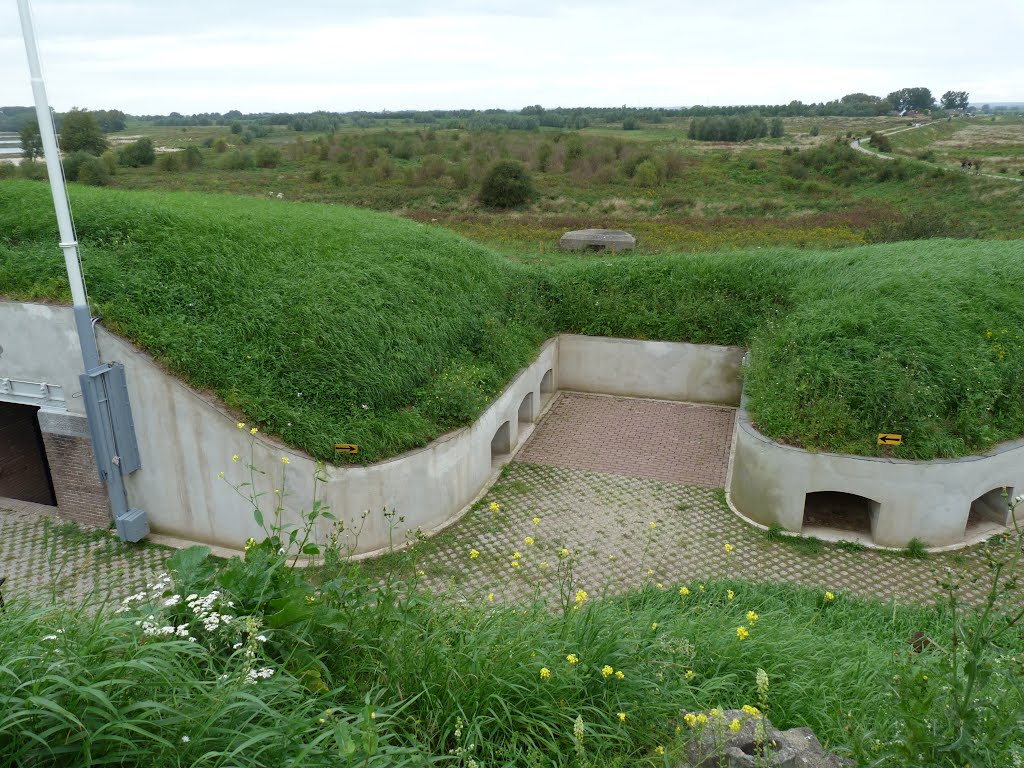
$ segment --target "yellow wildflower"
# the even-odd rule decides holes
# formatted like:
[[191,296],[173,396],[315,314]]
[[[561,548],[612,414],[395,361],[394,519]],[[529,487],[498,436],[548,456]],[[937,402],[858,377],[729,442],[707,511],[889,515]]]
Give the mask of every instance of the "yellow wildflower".
[[748,638],[750,633],[746,627],[741,626],[737,628],[736,633],[739,640],[742,641]]
[[647,575],[649,576],[653,575],[653,569],[648,568],[647,571]]
[[290,464],[290,460],[287,456],[283,456],[281,459],[281,463],[285,465],[286,465]]
[[656,631],[658,627],[658,624],[655,622],[654,621],[651,625],[651,629]]
[[541,680],[548,680],[551,676],[551,672],[549,668],[543,667],[539,672]]
[[524,542],[527,546],[531,546],[534,545],[535,541],[532,536],[529,536],[525,537]]
[[516,551],[514,551],[512,555],[512,560],[517,560],[521,558],[521,556],[520,552]]
[[663,746],[660,745],[656,747],[654,751],[656,756],[662,756],[665,754],[665,750]]
[[683,719],[687,726],[691,728],[695,727],[697,722],[697,718],[694,714],[690,713],[686,713]]
[[570,553],[568,549],[563,547],[563,548],[559,550],[558,554],[559,558],[563,559],[569,557]]
[[685,597],[689,595],[690,591],[686,586],[682,586],[679,590],[679,592],[680,596]]
[[541,561],[539,566],[543,569],[549,568],[550,567],[548,562],[546,561]]
[[761,713],[759,709],[751,705],[745,705],[741,708],[742,711],[751,716],[756,718],[760,717]]
[[619,680],[623,680],[625,676],[623,672],[621,670],[617,670],[615,673],[615,677]]
[[569,664],[573,665],[578,664],[579,660],[578,656],[574,653],[571,653],[566,656],[566,660]]
[[709,711],[709,715],[716,718],[722,717],[722,711],[717,708],[713,708]]
[[582,605],[588,598],[586,591],[580,589],[576,591],[575,600],[576,605]]
[[245,549],[247,551],[252,548],[256,546],[256,542],[254,538],[250,537],[246,540]]
[[618,712],[617,715],[618,718],[621,723],[625,723],[627,715],[623,712]]
[[258,428],[254,427],[250,429],[250,434],[252,435],[256,435],[258,432]]
[[233,454],[232,459],[230,459],[234,462],[238,462],[239,461],[239,457],[238,454]]
[[240,429],[240,430],[245,428],[246,424],[243,422],[238,422],[237,424],[237,428]]
[[650,529],[654,530],[657,526],[657,524],[655,521],[651,521],[649,524]]
[[734,733],[735,733],[741,730],[742,726],[739,720],[734,718],[729,725],[729,729]]
[[727,543],[724,546],[725,551],[727,554],[732,552],[734,548],[731,544]]
[[827,602],[832,602],[835,598],[835,597],[833,593],[829,591],[826,591],[824,596],[824,600]]
[[487,595],[487,598],[488,602],[493,603],[495,598],[495,596],[493,592]]
[[734,599],[735,594],[733,590],[732,591],[731,589],[727,591],[727,596],[730,601]]
[[511,561],[510,565],[513,569],[517,569],[521,567],[521,564],[519,560],[515,560]]
[[759,619],[759,615],[755,612],[753,610],[749,610],[746,615],[747,621],[751,624],[755,623]]
[[611,677],[614,673],[614,669],[609,665],[604,665],[601,670],[604,678],[607,679]]
[[609,561],[613,561],[616,559],[615,556],[616,555],[610,554],[608,556]]
[[219,471],[217,477],[219,479],[223,479],[224,475],[224,473],[223,471]]
[[700,585],[699,588],[699,592],[703,593],[704,591],[705,593],[705,587],[704,585]]
[[492,512],[496,512],[500,511],[500,505],[496,502],[491,502],[489,505],[489,510]]
[[706,725],[708,721],[708,717],[703,713],[697,714],[697,720],[698,724],[702,725]]
[[663,583],[660,583],[660,582],[656,584],[656,588],[660,590],[664,589],[664,587]]
[[695,676],[695,672],[691,669],[689,669],[685,672],[684,677],[686,680],[690,680],[694,678]]
[[474,549],[471,549],[469,553],[469,559],[474,560],[478,559],[480,554],[478,550]]

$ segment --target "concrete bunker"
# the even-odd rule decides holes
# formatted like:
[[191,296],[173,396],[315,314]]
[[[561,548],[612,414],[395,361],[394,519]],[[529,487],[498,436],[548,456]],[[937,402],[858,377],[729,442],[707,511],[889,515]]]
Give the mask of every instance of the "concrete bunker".
[[511,430],[509,421],[505,421],[497,430],[491,441],[491,460],[492,464],[501,463],[511,454],[512,447],[511,440]]
[[1012,525],[1011,516],[1011,506],[1014,490],[1011,486],[999,486],[982,494],[971,503],[964,534],[965,538],[972,538],[976,536],[987,535],[1001,528]]
[[0,497],[52,506],[57,504],[50,468],[38,419],[39,407],[30,405],[5,402],[0,402]]
[[524,397],[518,409],[518,421],[520,425],[524,425],[533,423],[535,419],[534,402],[533,392],[529,392]]
[[836,491],[818,491],[805,493],[802,532],[811,532],[823,529],[853,534],[858,538],[871,538],[879,510],[880,504],[872,499],[855,494]]

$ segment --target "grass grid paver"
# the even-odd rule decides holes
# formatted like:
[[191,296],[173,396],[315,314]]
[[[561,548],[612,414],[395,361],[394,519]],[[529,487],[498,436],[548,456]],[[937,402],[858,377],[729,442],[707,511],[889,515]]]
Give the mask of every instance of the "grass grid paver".
[[73,523],[55,519],[46,507],[4,499],[0,504],[0,575],[8,578],[3,590],[5,599],[20,597],[69,605],[98,605],[108,600],[118,601],[156,581],[157,575],[165,571],[164,562],[172,551],[148,544],[125,544],[109,531],[86,528]]
[[[980,547],[913,559],[894,553],[871,550],[851,552],[825,542],[812,542],[819,551],[811,552],[805,540],[774,540],[737,518],[724,503],[721,490],[561,467],[515,462],[508,465],[501,479],[458,525],[418,547],[416,567],[425,571],[424,581],[435,591],[448,591],[464,600],[482,600],[492,593],[496,602],[511,602],[533,597],[557,598],[559,551],[564,547],[575,553],[573,589],[585,589],[591,598],[651,586],[677,590],[681,586],[722,579],[756,582],[779,582],[903,604],[929,604],[936,595],[935,576],[954,566],[981,575],[988,570]],[[964,590],[961,597],[973,603],[982,600],[981,586]],[[490,502],[498,503],[499,512],[490,511]],[[472,548],[479,552],[477,559],[469,559]]]

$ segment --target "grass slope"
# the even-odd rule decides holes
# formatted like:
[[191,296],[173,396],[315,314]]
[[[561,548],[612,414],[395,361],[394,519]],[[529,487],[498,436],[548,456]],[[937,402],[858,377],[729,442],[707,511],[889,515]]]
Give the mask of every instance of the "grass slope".
[[[321,458],[331,460],[335,441],[360,443],[364,462],[392,456],[472,419],[555,331],[750,346],[752,363],[745,377],[751,412],[760,428],[773,437],[816,449],[877,456],[877,432],[901,432],[907,444],[886,454],[910,458],[964,455],[1024,433],[1024,305],[1014,288],[1024,282],[1024,246],[1020,242],[934,241],[881,245],[828,252],[770,248],[717,253],[565,259],[543,266],[519,265],[436,228],[363,211],[327,206],[194,195],[109,192],[74,187],[72,193],[92,300],[108,326],[139,343],[194,386],[211,390],[265,429]],[[17,298],[67,299],[49,193],[42,183],[0,182],[0,293]]]

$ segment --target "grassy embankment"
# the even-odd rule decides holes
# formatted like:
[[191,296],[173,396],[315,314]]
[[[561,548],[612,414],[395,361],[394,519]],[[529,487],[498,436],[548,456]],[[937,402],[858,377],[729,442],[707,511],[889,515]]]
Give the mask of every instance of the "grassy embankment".
[[[359,443],[361,460],[374,461],[414,447],[472,419],[535,352],[541,340],[559,331],[704,343],[751,345],[753,363],[746,375],[751,410],[759,426],[770,436],[815,449],[878,455],[874,437],[881,431],[903,433],[906,444],[890,454],[915,459],[984,451],[996,441],[1024,435],[1024,306],[1015,290],[1024,280],[1024,249],[1020,242],[929,241],[823,252],[766,248],[734,252],[566,259],[551,267],[519,265],[437,228],[352,209],[184,194],[143,194],[73,188],[73,199],[92,301],[108,326],[133,340],[194,386],[213,392],[255,424],[319,458],[332,460],[334,442]],[[0,185],[0,294],[23,299],[67,299],[48,190],[42,184],[7,181]]]

